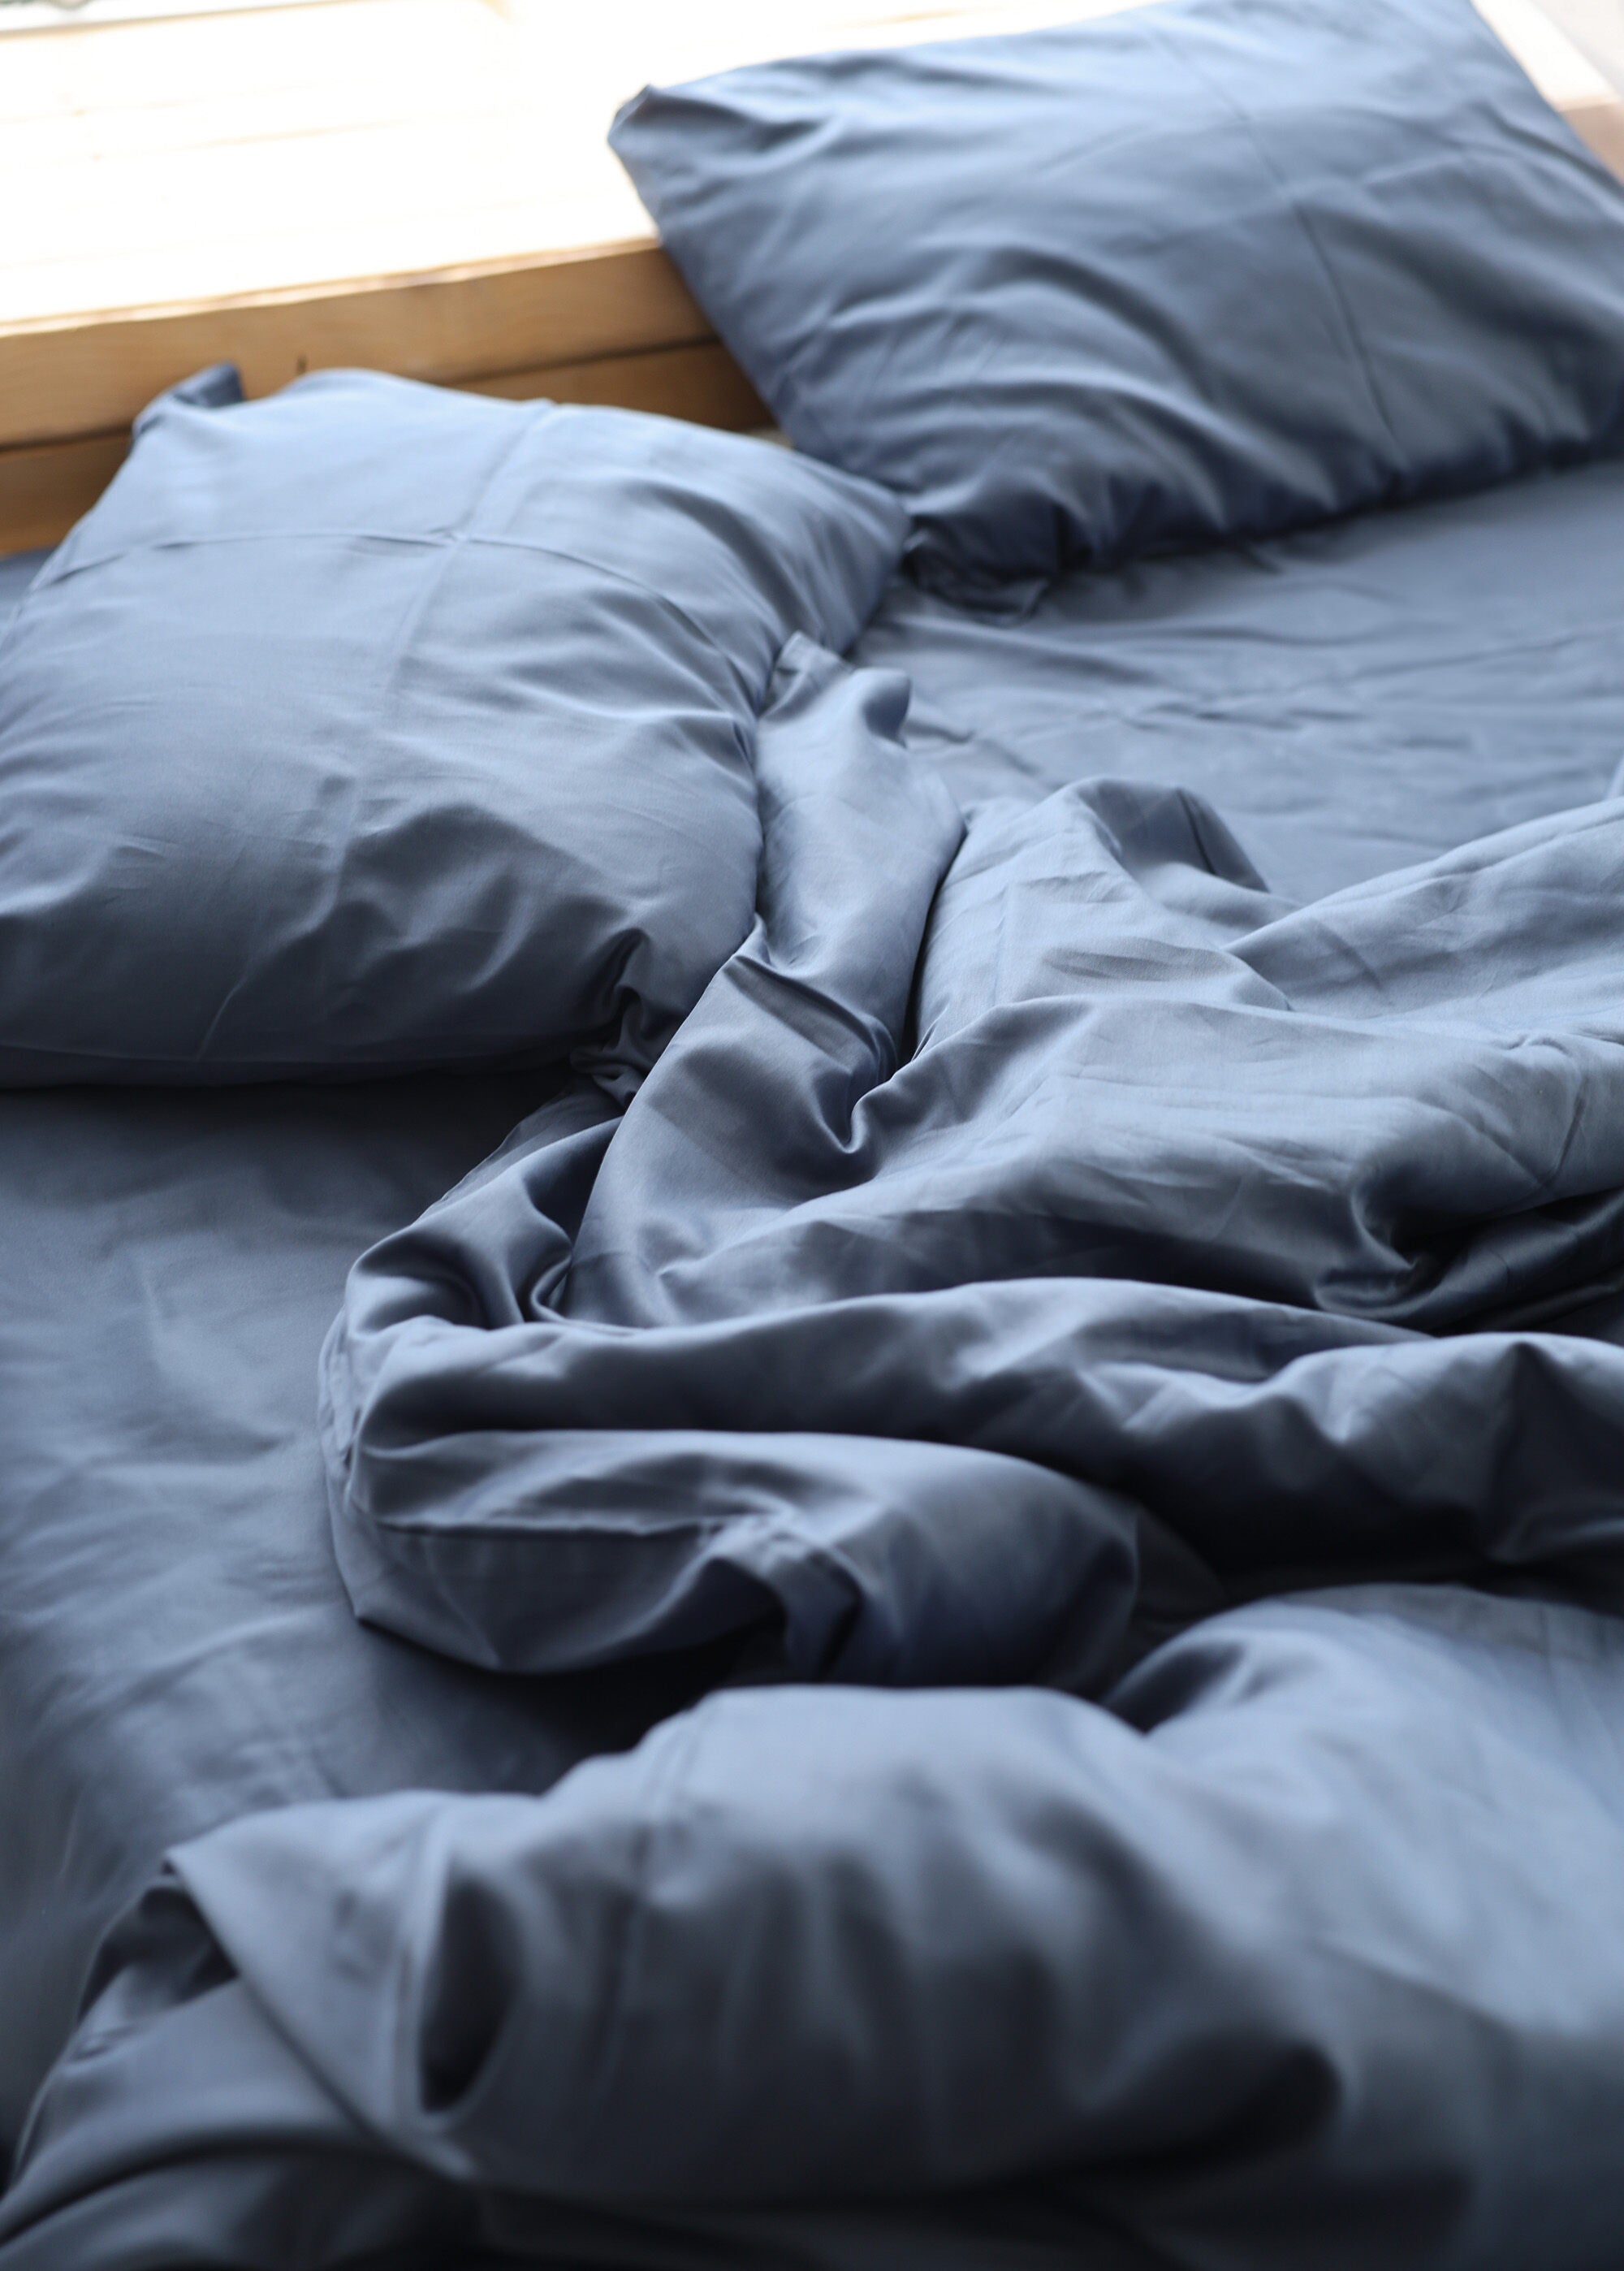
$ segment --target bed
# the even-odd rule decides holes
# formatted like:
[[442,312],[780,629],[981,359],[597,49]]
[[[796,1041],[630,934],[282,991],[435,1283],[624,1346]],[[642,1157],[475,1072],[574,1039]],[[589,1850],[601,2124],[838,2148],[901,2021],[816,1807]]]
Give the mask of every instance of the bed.
[[[235,567],[152,594],[152,516],[220,492],[246,541],[263,500],[216,437],[254,435],[271,488],[308,451],[312,495],[382,431],[367,569],[405,548],[401,465],[456,457],[486,528],[526,450],[546,462],[491,545],[545,505],[547,575],[599,574],[571,666],[597,690],[582,806],[628,851],[579,924],[640,891],[636,998],[524,1052],[421,1033],[422,964],[333,1009],[330,1062],[251,1024],[252,971],[173,1046],[158,953],[120,894],[70,906],[31,997],[0,987],[6,1478],[0,1538],[0,2107],[3,2271],[491,2263],[891,2267],[1612,2264],[1622,2236],[1611,2170],[1624,2092],[1617,1709],[1624,1686],[1624,1158],[1618,1151],[1624,460],[1613,433],[1622,305],[1585,306],[1587,438],[1248,522],[966,574],[990,523],[850,452],[678,443],[493,404],[464,414],[374,381],[312,382],[256,425],[218,373],[159,408],[130,464],[159,469],[59,556],[0,562],[0,670],[26,691],[0,723],[0,763],[61,679],[52,615],[126,574],[94,618],[127,676]],[[679,811],[644,887],[637,791],[596,804],[601,718],[640,625],[608,525],[683,498],[656,619],[688,674],[664,706],[748,721],[753,796]],[[625,130],[634,169],[699,298],[769,402],[807,360],[738,315],[705,264],[732,224],[686,208],[692,148],[657,109]],[[725,138],[756,106],[811,100],[790,66],[719,82],[709,197],[756,183]],[[1553,121],[1537,130],[1623,245],[1610,189]],[[1269,29],[1269,0],[1181,0],[1163,21]],[[724,908],[735,865],[752,889],[721,945],[671,927],[698,897]],[[485,949],[459,981],[481,1033],[509,1015]],[[191,708],[263,730],[230,666]],[[1447,7],[1395,0],[1391,39],[1434,38]],[[599,450],[621,488],[573,497],[579,465]]]

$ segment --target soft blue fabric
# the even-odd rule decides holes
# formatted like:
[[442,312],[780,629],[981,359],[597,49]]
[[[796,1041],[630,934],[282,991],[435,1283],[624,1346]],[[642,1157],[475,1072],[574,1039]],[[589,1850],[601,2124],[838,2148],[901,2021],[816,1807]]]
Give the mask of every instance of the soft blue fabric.
[[[1208,2271],[1603,2269],[1624,2247],[1614,2147],[1624,2109],[1624,1943],[1615,1928],[1624,1840],[1614,1727],[1624,1690],[1624,1627],[1575,1609],[1391,1587],[1258,1604],[1185,1634],[1096,1706],[1058,1694],[781,1689],[718,1696],[658,1729],[629,1757],[589,1762],[540,1802],[419,1794],[257,1817],[180,1852],[107,1963],[102,2057],[140,2073],[130,2019],[171,2029],[173,2059],[211,2050],[209,2005],[237,1992],[246,2072],[268,2067],[249,2015],[293,2048],[356,2132],[400,2139],[423,2170],[463,2183],[490,2236],[518,2224],[501,2195],[636,2210],[708,2210],[718,2227],[707,2263],[803,2266],[796,2205],[960,2200],[1020,2173],[1053,2219],[1046,2245],[1024,2242],[1017,2204],[1005,2206],[1005,2247],[898,2251],[890,2261]],[[91,2126],[108,2081],[89,2041],[69,2060],[13,2218],[72,2181],[70,2108]],[[541,2260],[643,2266],[653,2248],[566,2255],[532,2210]],[[749,2242],[717,2210],[777,2210]],[[845,2263],[887,2261],[875,2233]],[[48,2263],[24,2243],[6,2271]]]
[[[83,1086],[0,1095],[0,1239],[10,1296],[0,1344],[0,2155],[70,2031],[78,1984],[96,1940],[174,1843],[248,1810],[407,1786],[538,1791],[580,1747],[632,1739],[644,1718],[710,1675],[693,1653],[563,1680],[479,1672],[357,1624],[334,1566],[312,1387],[318,1351],[356,1255],[431,1207],[415,1255],[437,1233],[461,1272],[481,1241],[534,1235],[525,1176],[479,1177],[449,1209],[433,1204],[549,1092],[550,1082],[465,1076],[344,1087],[109,1092]],[[903,732],[972,805],[994,793],[1036,804],[1080,774],[1186,780],[1221,808],[1274,886],[1300,899],[1603,794],[1624,753],[1624,465],[1607,465],[1306,533],[1264,547],[1072,578],[1020,628],[897,586],[859,650],[916,684]],[[1091,1601],[1124,1602],[1121,1506],[992,1450],[975,1459],[934,1448],[931,1505],[967,1533],[983,1481],[1013,1488]],[[822,1436],[827,1474],[851,1485],[842,1553],[892,1506],[908,1446]],[[696,1431],[741,1329],[685,1337],[695,1389],[679,1424]],[[749,1391],[750,1481],[782,1486],[808,1440],[762,1441],[769,1409]],[[800,1586],[802,1663],[837,1633],[834,1590]],[[946,1613],[918,1630],[981,1670],[998,1660]],[[989,1599],[1005,1617],[1029,1565],[1002,1556]],[[711,1613],[727,1598],[715,1574],[743,1538],[718,1524],[708,1560]],[[961,2260],[939,2221],[923,2242],[924,2271]],[[884,1619],[867,1614],[862,1648],[902,1664]],[[600,1636],[627,1605],[625,1567],[598,1607]],[[855,1352],[882,1344],[894,1309],[876,1303]],[[174,2189],[201,2216],[198,2168],[177,2163]],[[585,1343],[570,1360],[573,1427],[588,1385]],[[691,1433],[680,1450],[688,1476],[719,1472]],[[805,1365],[781,1325],[786,1394]],[[568,1446],[572,1479],[589,1482],[585,1430]],[[152,2104],[155,2140],[181,2117],[172,2097]],[[880,2271],[916,2260],[888,2231]],[[1007,1295],[1011,1307],[1064,1297],[1041,1284]],[[128,2234],[130,2199],[108,2193],[110,2223]],[[241,2214],[262,2229],[267,2212],[245,2191]],[[523,1628],[531,1597],[518,1591],[509,1624]],[[900,1409],[885,1374],[873,1404]],[[606,1332],[597,1360],[624,1365]]]
[[1051,576],[1067,564],[1267,531],[1432,489],[1475,485],[1613,442],[1624,403],[1624,192],[1542,100],[1465,0],[1175,0],[1121,17],[1004,38],[772,63],[639,97],[620,112],[612,137],[686,280],[785,428],[804,450],[893,486],[917,514],[915,555],[923,576],[955,585]]
[[0,557],[0,633],[4,629],[23,599],[29,585],[49,555],[43,550]]
[[1018,628],[894,593],[856,669],[792,637],[757,704],[750,776],[760,841],[748,928],[624,1107],[587,1073],[185,1093],[58,1089],[0,1096],[0,1228],[11,1296],[0,1340],[0,2118],[16,2150],[0,2213],[0,2271],[489,2271],[500,2261],[668,2271],[1611,2271],[1624,2255],[1616,2142],[1624,2112],[1624,831],[1614,590],[1619,467],[1605,465],[1234,552],[1073,578]]
[[552,2264],[1146,2271],[1605,2271],[1624,2249],[1615,2144],[1624,2113],[1624,1821],[1617,1732],[1624,1700],[1624,1016],[1619,985],[1624,799],[1557,814],[1296,909],[1269,891],[1212,809],[1182,791],[1098,780],[968,819],[900,738],[901,682],[790,644],[757,742],[763,848],[754,923],[622,1114],[584,1081],[563,1084],[461,1187],[357,1263],[324,1357],[325,1441],[341,1568],[368,1619],[549,1703],[558,1672],[687,1657],[721,1691],[529,1797],[500,1753],[486,1792],[431,1787],[257,1811],[177,1847],[100,1951],[79,2029],[36,2103],[0,2213],[3,2271],[439,2265],[456,2245]]
[[1217,807],[1275,890],[1309,900],[1502,829],[1603,797],[1624,783],[1624,674],[1618,666],[1624,611],[1624,458],[1613,458],[1479,492],[1353,517],[1252,544],[1165,556],[1113,571],[1077,570],[1054,585],[1019,622],[896,579],[854,652],[856,659],[910,677],[908,735],[966,800],[997,793],[1033,800],[1097,774],[1190,789]]
[[899,555],[902,516],[884,493],[753,440],[625,412],[502,403],[360,373],[323,374],[249,406],[225,370],[165,397],[142,417],[128,465],[35,580],[0,644],[0,1081],[226,1081],[553,1058],[570,1052],[614,1094],[627,1094],[750,921],[759,841],[751,762],[755,716],[779,647],[796,630],[843,647],[863,625]]

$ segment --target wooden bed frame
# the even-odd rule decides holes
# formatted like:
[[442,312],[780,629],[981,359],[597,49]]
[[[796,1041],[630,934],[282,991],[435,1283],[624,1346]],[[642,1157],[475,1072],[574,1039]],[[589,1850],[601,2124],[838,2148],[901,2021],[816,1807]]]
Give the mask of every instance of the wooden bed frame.
[[[98,495],[125,455],[131,417],[160,389],[211,361],[234,361],[254,396],[316,368],[358,364],[510,397],[616,403],[738,428],[765,423],[768,414],[667,261],[602,142],[613,102],[646,78],[684,76],[757,51],[909,38],[1105,11],[1123,0],[964,5],[933,0],[931,19],[859,0],[784,0],[743,10],[737,0],[689,0],[678,50],[654,22],[628,72],[603,33],[582,32],[545,82],[537,77],[538,5],[556,26],[556,0],[317,0],[317,4],[156,23],[82,24],[70,18],[0,34],[0,66],[23,57],[33,73],[0,71],[0,201],[26,224],[0,258],[0,554],[55,543]],[[1591,146],[1624,174],[1624,101],[1531,0],[1478,0],[1481,10]],[[311,58],[372,54],[412,26],[419,49],[382,118],[340,102]],[[486,256],[414,269],[398,257],[412,239],[443,246],[449,232]],[[254,227],[242,179],[252,166],[278,226]],[[179,179],[190,186],[173,244],[154,242]],[[244,209],[241,241],[210,235],[196,216]],[[128,208],[132,240],[101,251],[97,227]],[[291,184],[308,190],[298,227],[281,225]],[[257,71],[267,88],[258,108],[233,89]],[[360,180],[367,194],[332,217],[345,179]],[[46,257],[29,257],[29,214],[40,216]],[[79,207],[53,217],[52,185]],[[202,66],[177,90],[176,57]],[[530,144],[537,145],[535,186],[524,172]]]

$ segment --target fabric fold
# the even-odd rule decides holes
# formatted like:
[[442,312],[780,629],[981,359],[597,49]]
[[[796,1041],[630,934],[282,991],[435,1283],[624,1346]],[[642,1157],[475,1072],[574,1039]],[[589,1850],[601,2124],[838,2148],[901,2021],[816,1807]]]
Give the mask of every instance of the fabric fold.
[[[74,2195],[74,2156],[124,2143],[128,2168],[152,2167],[177,2100],[144,2115],[127,2079],[163,2036],[245,2050],[240,2082],[192,2109],[197,2133],[308,2154],[320,2138],[377,2175],[347,2188],[352,2229],[397,2217],[419,2171],[418,2212],[514,2255],[550,2261],[599,2214],[714,2232],[716,2261],[882,2264],[886,2211],[964,2224],[937,2260],[997,2263],[973,2243],[1002,2218],[1005,2262],[1079,2260],[1206,2271],[1364,2271],[1376,2251],[1402,2271],[1592,2270],[1624,2244],[1611,2150],[1624,2109],[1624,1941],[1617,1929],[1624,1845],[1616,1739],[1624,1662],[1616,1619],[1446,1588],[1388,1587],[1256,1603],[1168,1643],[1097,1706],[1030,1688],[990,1694],[782,1686],[720,1694],[656,1729],[632,1754],[586,1761],[540,1800],[417,1792],[258,1814],[183,1847],[102,1955],[82,2035],[43,2099],[0,2223],[0,2260],[19,2263]],[[819,2252],[819,2226],[843,2201],[850,2250]],[[682,2260],[627,2242],[609,2261]]]
[[1283,1582],[1529,1571],[1619,1598],[1624,1351],[1609,1337],[1624,1284],[1624,1017],[1617,987],[1624,804],[1615,800],[1525,826],[1298,910],[1274,897],[1216,814],[1183,793],[1098,780],[1030,806],[956,808],[900,741],[905,689],[797,644],[787,651],[758,757],[764,851],[756,921],[622,1117],[583,1091],[560,1097],[461,1190],[358,1263],[323,1359],[323,1424],[340,1567],[362,1616],[487,1668],[545,1672],[735,1638],[754,1675],[917,1683],[1059,1679],[1086,1690],[1179,1620]]

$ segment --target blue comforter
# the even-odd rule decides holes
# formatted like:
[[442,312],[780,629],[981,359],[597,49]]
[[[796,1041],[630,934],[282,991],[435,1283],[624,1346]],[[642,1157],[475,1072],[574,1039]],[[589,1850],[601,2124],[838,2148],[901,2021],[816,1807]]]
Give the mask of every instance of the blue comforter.
[[0,2221],[4,2266],[445,2260],[454,2248],[572,2263],[952,2264],[1605,2266],[1624,2245],[1612,2157],[1624,2109],[1624,1009],[1620,998],[1624,799],[1555,811],[1301,905],[1270,889],[1216,810],[1188,790],[1109,777],[960,805],[906,737],[907,682],[790,641],[756,741],[762,851],[755,921],[623,1113],[585,1076],[566,1077],[480,1170],[357,1263],[322,1361],[322,1425],[338,1563],[360,1614],[445,1657],[519,1676],[705,1649],[715,1693],[537,1798],[419,1791],[254,1813],[179,1849],[101,1952],[80,2030],[39,2103]]

